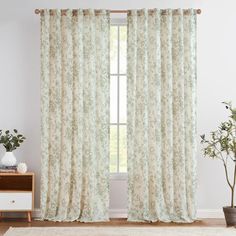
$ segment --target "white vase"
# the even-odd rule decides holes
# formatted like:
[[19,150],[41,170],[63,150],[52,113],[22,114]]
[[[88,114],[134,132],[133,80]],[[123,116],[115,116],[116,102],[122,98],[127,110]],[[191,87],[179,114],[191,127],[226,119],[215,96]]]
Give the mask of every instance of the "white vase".
[[3,156],[1,160],[1,164],[5,166],[12,166],[16,165],[16,159],[13,153],[14,152],[6,152],[4,156]]

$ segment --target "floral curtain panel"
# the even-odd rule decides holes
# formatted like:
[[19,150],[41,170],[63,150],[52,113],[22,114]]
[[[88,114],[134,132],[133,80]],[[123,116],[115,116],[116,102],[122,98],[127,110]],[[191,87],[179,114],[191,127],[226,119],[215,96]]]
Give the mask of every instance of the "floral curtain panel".
[[41,123],[42,167],[41,190],[41,199],[42,219],[57,221],[72,221],[77,220],[85,222],[96,221],[108,221],[109,192],[108,188],[109,180],[109,36],[109,13],[104,10],[99,11],[91,10],[67,10],[65,15],[61,10],[45,10],[41,17]]
[[133,10],[128,13],[128,73],[127,77],[128,83],[128,139],[128,184],[129,188],[128,221],[138,221],[191,222],[196,219],[195,198],[196,176],[196,161],[195,156],[196,144],[195,139],[196,129],[196,10]]

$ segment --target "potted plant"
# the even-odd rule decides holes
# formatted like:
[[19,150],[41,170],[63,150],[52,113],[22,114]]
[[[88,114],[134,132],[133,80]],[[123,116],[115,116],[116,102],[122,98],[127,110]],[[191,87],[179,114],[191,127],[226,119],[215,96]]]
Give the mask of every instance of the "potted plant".
[[22,134],[18,134],[18,132],[15,128],[14,131],[13,129],[14,133],[11,134],[9,130],[6,130],[4,133],[1,129],[0,132],[0,143],[1,145],[2,143],[6,150],[6,152],[5,154],[1,160],[2,165],[7,166],[14,166],[16,163],[16,159],[13,153],[13,152],[16,148],[20,147],[21,143],[23,143],[25,139],[25,138]]
[[[227,183],[230,188],[231,192],[231,202],[230,206],[223,207],[225,217],[227,226],[232,226],[236,225],[236,210],[234,202],[234,196],[236,181],[236,108],[233,108],[231,102],[223,102],[226,108],[230,113],[229,119],[226,121],[221,123],[216,131],[211,132],[209,140],[205,136],[205,134],[201,135],[201,142],[204,146],[204,155],[213,159],[217,159],[222,161],[224,168]],[[232,180],[229,175],[229,165],[232,165],[234,169],[233,178],[232,176]]]

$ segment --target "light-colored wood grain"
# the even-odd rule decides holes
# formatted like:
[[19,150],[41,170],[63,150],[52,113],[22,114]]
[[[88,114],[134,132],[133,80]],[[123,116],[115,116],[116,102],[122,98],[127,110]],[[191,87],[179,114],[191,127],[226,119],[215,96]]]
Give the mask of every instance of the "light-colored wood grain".
[[33,221],[31,219],[31,212],[29,212],[27,213],[28,217],[28,222],[29,222]]
[[0,172],[0,176],[34,176],[34,173],[30,172],[27,172],[23,174],[17,173],[19,172],[13,173],[4,173]]
[[34,209],[34,203],[35,195],[34,197],[35,193],[35,176],[33,172],[32,175],[32,212]]

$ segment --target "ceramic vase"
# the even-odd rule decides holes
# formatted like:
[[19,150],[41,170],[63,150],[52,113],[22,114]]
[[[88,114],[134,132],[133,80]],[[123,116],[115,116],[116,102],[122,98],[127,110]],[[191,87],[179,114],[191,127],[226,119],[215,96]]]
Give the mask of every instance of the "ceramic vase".
[[13,153],[14,152],[6,152],[4,156],[3,156],[1,160],[1,164],[5,166],[12,166],[16,165],[16,159]]

